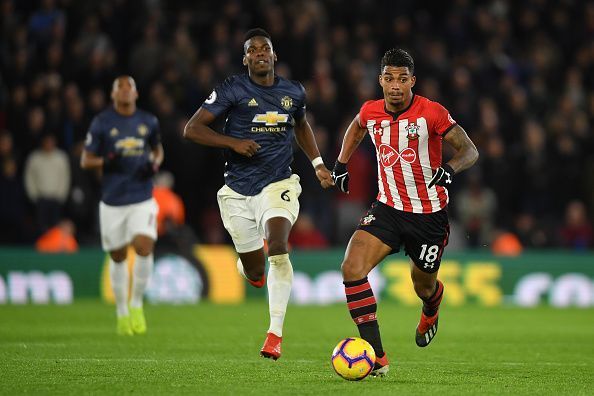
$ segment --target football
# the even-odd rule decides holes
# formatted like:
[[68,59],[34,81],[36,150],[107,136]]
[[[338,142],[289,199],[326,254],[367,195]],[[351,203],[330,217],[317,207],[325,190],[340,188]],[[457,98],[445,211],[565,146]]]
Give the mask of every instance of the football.
[[350,337],[344,339],[339,342],[332,352],[331,361],[333,367],[336,373],[341,377],[347,380],[356,381],[361,380],[367,376],[373,369],[375,362],[375,352],[372,346],[366,341],[357,337]]

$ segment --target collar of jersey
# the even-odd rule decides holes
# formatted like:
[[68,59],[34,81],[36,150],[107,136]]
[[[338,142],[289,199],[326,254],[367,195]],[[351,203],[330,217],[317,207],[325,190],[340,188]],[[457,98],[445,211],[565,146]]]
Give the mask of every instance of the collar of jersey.
[[272,85],[271,86],[267,86],[261,85],[252,80],[248,73],[247,75],[248,79],[250,82],[252,84],[260,88],[265,89],[269,89],[273,88],[277,86],[280,80],[278,76],[276,74],[274,77],[274,81]]

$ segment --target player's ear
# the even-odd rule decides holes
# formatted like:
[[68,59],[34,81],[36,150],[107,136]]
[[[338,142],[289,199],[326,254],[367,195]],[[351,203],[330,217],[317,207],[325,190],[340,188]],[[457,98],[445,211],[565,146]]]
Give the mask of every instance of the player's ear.
[[380,74],[378,77],[378,79],[379,85],[383,87],[382,75]]
[[246,66],[247,66],[247,60],[245,55],[244,54],[242,61],[243,65]]
[[412,75],[414,76],[411,76],[411,88],[415,86],[416,82],[416,76]]
[[276,52],[273,53],[274,57],[273,58],[274,62],[278,62],[276,61],[278,60]]

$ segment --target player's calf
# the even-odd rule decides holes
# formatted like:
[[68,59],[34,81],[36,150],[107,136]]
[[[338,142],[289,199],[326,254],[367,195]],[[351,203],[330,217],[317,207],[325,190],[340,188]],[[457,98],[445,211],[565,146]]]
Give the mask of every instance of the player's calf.
[[261,288],[265,285],[266,281],[266,275],[262,270],[261,274],[254,276],[251,277],[258,280],[253,280],[247,275],[241,259],[237,259],[237,268],[240,275],[244,278],[253,286],[257,288]]
[[377,319],[377,303],[370,284],[366,276],[365,278],[355,281],[344,281],[346,299],[349,312],[354,322],[358,328],[361,338],[370,343],[379,359],[383,359],[385,355],[382,344]]

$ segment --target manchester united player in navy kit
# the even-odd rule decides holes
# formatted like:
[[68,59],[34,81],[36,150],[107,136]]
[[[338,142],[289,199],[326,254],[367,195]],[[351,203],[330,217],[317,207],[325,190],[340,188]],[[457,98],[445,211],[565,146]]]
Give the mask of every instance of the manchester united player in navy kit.
[[[230,234],[239,255],[238,270],[254,287],[263,287],[266,282],[263,238],[267,239],[269,268],[267,281],[269,298],[270,326],[261,352],[262,356],[276,360],[281,356],[282,328],[292,285],[293,273],[287,246],[290,231],[299,213],[298,198],[301,192],[298,175],[293,174],[290,167],[293,157],[293,138],[308,157],[323,188],[333,185],[331,174],[323,163],[312,131],[305,114],[305,92],[301,84],[276,76],[273,69],[276,58],[269,34],[261,29],[251,29],[245,35],[243,64],[247,66],[248,74],[229,77],[213,91],[185,127],[184,136],[197,143],[209,146],[224,148],[226,161],[225,184],[219,191],[217,196],[223,223]],[[222,135],[208,127],[216,117],[226,115],[226,123]]]
[[[123,335],[143,334],[147,331],[143,308],[143,295],[148,283],[153,267],[153,249],[157,236],[156,227],[157,205],[152,196],[152,179],[163,159],[163,150],[160,140],[158,119],[151,114],[136,108],[138,95],[135,82],[130,76],[120,76],[114,80],[111,95],[114,104],[96,116],[93,120],[88,132],[81,161],[82,168],[87,169],[99,168],[103,170],[102,198],[100,204],[100,223],[102,248],[110,254],[110,276],[116,302],[117,324],[117,333]],[[128,307],[128,271],[126,260],[129,243],[135,248],[136,256],[133,277],[131,296]]]
[[[456,174],[472,166],[478,158],[477,149],[465,132],[453,119],[445,108],[438,103],[412,93],[415,82],[413,58],[403,49],[391,49],[382,57],[379,81],[384,93],[384,99],[366,102],[348,128],[333,173],[334,182],[344,193],[348,192],[348,174],[346,164],[365,135],[369,134],[375,147],[378,165],[378,199],[362,218],[348,245],[342,267],[348,309],[362,337],[374,347],[378,359],[371,375],[382,376],[389,370],[388,360],[382,346],[376,314],[377,308],[375,297],[367,279],[369,272],[388,255],[399,251],[402,245],[411,260],[411,275],[416,294],[423,302],[421,317],[415,335],[417,346],[426,347],[437,333],[438,313],[444,289],[437,276],[443,252],[448,240],[449,228],[447,212],[448,194],[447,189]],[[455,155],[446,163],[442,163],[442,140],[455,148]]]

